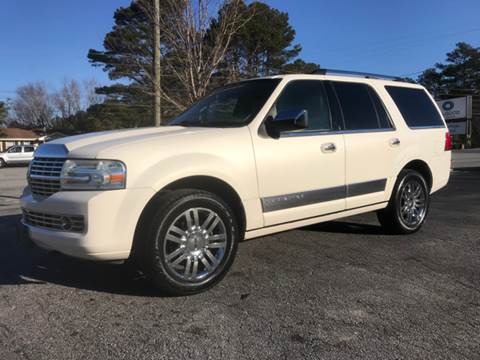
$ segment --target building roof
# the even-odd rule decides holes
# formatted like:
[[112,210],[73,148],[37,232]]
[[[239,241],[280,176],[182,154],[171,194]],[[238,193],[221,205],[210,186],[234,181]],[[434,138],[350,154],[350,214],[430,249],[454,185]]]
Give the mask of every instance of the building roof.
[[0,139],[38,139],[40,136],[35,133],[34,131],[17,128],[0,128]]

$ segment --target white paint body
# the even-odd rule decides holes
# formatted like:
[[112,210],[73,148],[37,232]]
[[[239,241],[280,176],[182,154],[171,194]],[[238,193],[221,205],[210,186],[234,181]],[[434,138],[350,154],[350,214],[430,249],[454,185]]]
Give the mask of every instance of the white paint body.
[[[413,130],[408,128],[395,104],[386,91],[386,85],[422,88],[417,85],[363,78],[315,75],[290,75],[281,77],[282,81],[256,117],[248,126],[237,128],[187,128],[178,126],[114,131],[90,134],[55,140],[52,144],[63,144],[68,151],[68,158],[90,158],[120,160],[127,165],[127,189],[111,191],[82,191],[58,192],[44,199],[35,199],[27,188],[21,200],[22,208],[33,211],[56,214],[84,215],[87,223],[87,232],[82,234],[56,231],[29,226],[31,239],[42,247],[77,257],[100,260],[120,260],[129,258],[135,230],[141,214],[147,204],[158,192],[175,181],[193,176],[207,176],[216,178],[230,185],[241,199],[246,219],[245,239],[249,239],[320,222],[380,209],[386,207],[397,177],[404,166],[415,159],[427,163],[432,175],[431,193],[448,184],[451,152],[444,150],[446,128]],[[284,137],[276,140],[261,134],[261,124],[287,82],[300,79],[344,81],[366,83],[374,88],[382,100],[395,126],[391,131],[359,133],[325,133],[312,136]],[[269,212],[263,212],[262,198],[378,180],[387,179],[384,191]],[[324,143],[335,143],[338,151],[326,154],[321,150]],[[396,137],[402,141],[400,146],[392,147],[389,142]]]

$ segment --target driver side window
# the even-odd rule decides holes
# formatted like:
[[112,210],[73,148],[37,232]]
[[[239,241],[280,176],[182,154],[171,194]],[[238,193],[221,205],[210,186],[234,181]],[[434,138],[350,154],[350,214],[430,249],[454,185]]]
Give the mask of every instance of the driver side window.
[[324,131],[328,131],[332,129],[332,121],[328,102],[328,98],[322,81],[312,80],[296,80],[287,84],[283,91],[277,100],[271,115],[275,116],[279,113],[284,111],[301,110],[307,110],[308,114],[308,130]]

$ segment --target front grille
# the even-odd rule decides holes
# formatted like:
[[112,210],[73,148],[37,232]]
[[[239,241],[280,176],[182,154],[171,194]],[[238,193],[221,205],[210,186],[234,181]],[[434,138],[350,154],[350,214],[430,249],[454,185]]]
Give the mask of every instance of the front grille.
[[23,209],[23,218],[24,222],[28,225],[39,227],[52,230],[65,231],[81,233],[85,232],[85,224],[83,216],[78,216],[56,215],[49,214],[27,210]]
[[60,189],[60,176],[63,165],[67,159],[57,158],[34,157],[36,158],[30,163],[29,178],[28,178],[32,193],[36,195],[49,196],[59,191]]

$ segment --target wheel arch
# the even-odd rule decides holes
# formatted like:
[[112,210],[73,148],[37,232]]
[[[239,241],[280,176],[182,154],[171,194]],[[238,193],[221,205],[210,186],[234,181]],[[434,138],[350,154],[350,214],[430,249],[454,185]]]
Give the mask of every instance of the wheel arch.
[[242,200],[237,191],[229,184],[223,180],[212,176],[191,176],[174,181],[165,187],[164,187],[163,191],[169,191],[183,189],[194,189],[207,191],[219,196],[229,205],[234,212],[240,228],[240,233],[243,237],[246,227],[246,215]]
[[137,245],[145,234],[146,224],[147,220],[152,216],[157,204],[161,197],[166,192],[184,189],[191,189],[208,191],[222,198],[230,206],[236,217],[239,227],[240,239],[243,239],[246,229],[246,213],[241,199],[237,191],[229,184],[223,180],[212,176],[205,176],[189,176],[174,181],[165,186],[154,195],[148,202],[144,208],[140,216],[135,229],[134,237],[131,254],[134,255]]
[[432,172],[429,166],[425,161],[418,159],[408,162],[402,169],[402,170],[409,169],[414,170],[420,173],[425,179],[429,188],[429,190],[432,189],[433,181],[433,177]]

